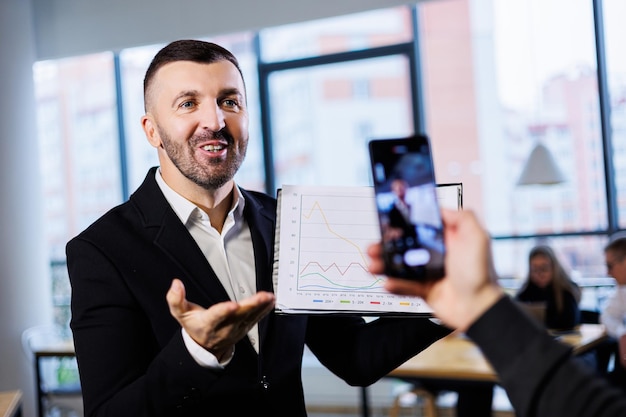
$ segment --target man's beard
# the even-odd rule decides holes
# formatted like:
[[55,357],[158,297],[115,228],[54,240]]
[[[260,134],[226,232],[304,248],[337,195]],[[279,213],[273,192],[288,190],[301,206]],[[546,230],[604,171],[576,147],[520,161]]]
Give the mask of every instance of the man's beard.
[[[224,129],[204,135],[195,135],[187,141],[181,144],[172,140],[169,134],[158,126],[158,130],[162,140],[164,150],[177,169],[188,179],[207,190],[215,190],[224,185],[232,179],[240,167],[246,155],[248,140],[244,139],[239,142],[239,147],[235,148],[235,142],[232,136]],[[226,140],[228,144],[227,160],[220,158],[207,158],[208,164],[198,161],[195,157],[197,150],[198,144],[213,139],[219,139]]]

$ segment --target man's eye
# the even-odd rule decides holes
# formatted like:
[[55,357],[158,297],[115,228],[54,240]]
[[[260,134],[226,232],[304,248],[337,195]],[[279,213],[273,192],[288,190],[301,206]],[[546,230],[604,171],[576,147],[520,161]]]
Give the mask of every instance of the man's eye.
[[222,102],[224,106],[229,107],[236,107],[238,106],[238,102],[235,100],[229,99],[227,99]]
[[185,108],[190,108],[194,106],[194,103],[191,101],[186,101],[182,103],[181,103],[180,107]]

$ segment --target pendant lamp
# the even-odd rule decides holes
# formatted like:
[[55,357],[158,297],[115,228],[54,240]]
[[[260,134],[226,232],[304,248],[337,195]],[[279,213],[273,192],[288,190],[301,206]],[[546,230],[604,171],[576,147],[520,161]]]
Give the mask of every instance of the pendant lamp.
[[539,142],[532,151],[524,167],[516,185],[549,185],[562,183],[566,181],[565,177],[558,166],[553,156],[547,147],[543,143]]

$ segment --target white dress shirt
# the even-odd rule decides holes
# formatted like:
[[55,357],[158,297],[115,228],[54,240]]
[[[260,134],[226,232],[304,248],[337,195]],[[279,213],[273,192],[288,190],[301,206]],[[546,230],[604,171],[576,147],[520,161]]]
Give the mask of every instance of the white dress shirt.
[[[168,202],[194,239],[200,248],[225,289],[231,300],[238,301],[251,296],[256,292],[256,283],[255,262],[250,230],[243,216],[245,201],[236,184],[234,188],[233,205],[228,213],[223,226],[221,234],[211,226],[209,216],[197,206],[183,197],[166,184],[158,169],[155,175],[156,181]],[[190,353],[199,364],[208,367],[220,367],[228,363],[231,358],[219,364],[216,357],[195,342],[183,328],[183,338]],[[247,333],[250,340],[257,353],[259,349],[258,325],[256,325]]]
[[615,291],[608,300],[606,305],[600,316],[601,323],[605,325],[608,334],[613,337],[618,338],[624,334],[626,334],[626,286],[619,285],[615,287]]

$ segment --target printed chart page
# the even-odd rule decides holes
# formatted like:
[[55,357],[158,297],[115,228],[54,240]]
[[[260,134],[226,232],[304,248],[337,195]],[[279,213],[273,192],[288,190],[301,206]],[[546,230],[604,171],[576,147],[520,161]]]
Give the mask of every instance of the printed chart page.
[[366,252],[369,245],[380,240],[380,232],[375,204],[373,187],[341,187],[285,186],[279,191],[278,215],[275,248],[274,275],[274,287],[276,292],[278,312],[296,314],[358,313],[364,315],[417,315],[432,316],[432,311],[421,298],[400,296],[389,293],[383,288],[384,277],[371,274],[367,269],[369,259]]

